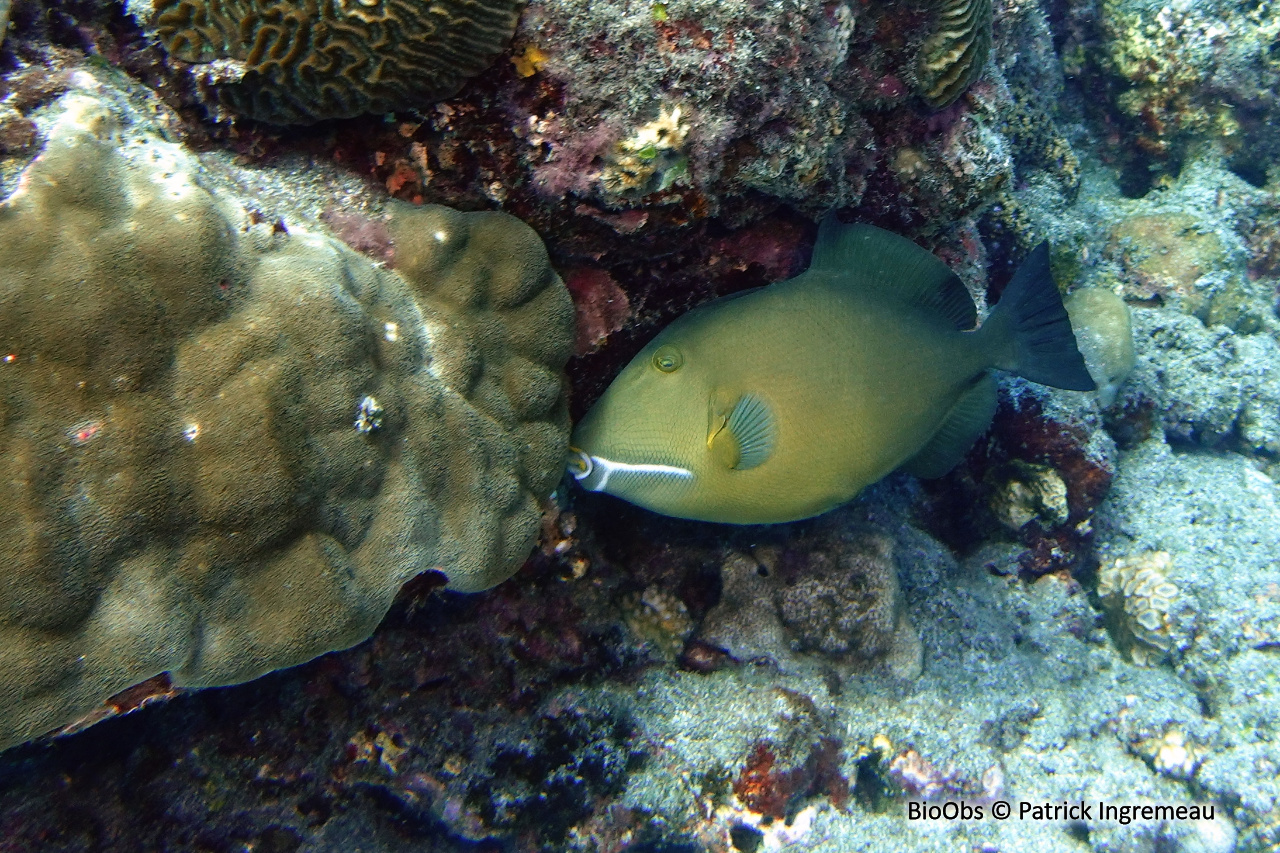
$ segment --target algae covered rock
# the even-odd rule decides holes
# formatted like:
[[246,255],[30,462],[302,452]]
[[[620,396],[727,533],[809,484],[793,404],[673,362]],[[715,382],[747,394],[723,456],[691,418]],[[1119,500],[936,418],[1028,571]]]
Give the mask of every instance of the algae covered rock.
[[113,114],[94,98],[73,93],[48,131],[49,142],[0,209],[0,555],[0,747],[19,742],[82,715],[105,697],[165,670],[177,685],[208,686],[243,681],[358,642],[371,634],[403,582],[426,570],[441,571],[453,590],[482,590],[510,576],[533,546],[543,499],[559,479],[569,424],[561,370],[573,344],[572,305],[534,232],[511,216],[396,205],[388,220],[393,271],[324,236],[249,225],[242,210],[201,187],[197,162],[180,147],[151,138],[118,139]]
[[697,640],[741,660],[771,660],[786,671],[802,667],[798,653],[821,655],[827,662],[865,671],[880,669],[907,682],[919,676],[923,665],[920,638],[908,615],[899,579],[898,553],[903,543],[878,528],[848,525],[849,512],[831,514],[808,535],[793,537],[782,550],[768,545],[755,548],[751,554],[731,551],[721,565],[721,597],[703,621]]

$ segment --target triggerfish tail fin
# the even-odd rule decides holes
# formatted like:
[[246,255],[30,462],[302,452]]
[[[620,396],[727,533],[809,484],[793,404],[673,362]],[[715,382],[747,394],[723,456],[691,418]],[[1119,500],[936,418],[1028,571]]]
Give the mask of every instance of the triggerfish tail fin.
[[1007,370],[1034,382],[1066,390],[1091,391],[1097,389],[1078,347],[1069,318],[1050,270],[1048,245],[1046,241],[1035,248],[1017,271],[979,333],[991,341],[996,367]]

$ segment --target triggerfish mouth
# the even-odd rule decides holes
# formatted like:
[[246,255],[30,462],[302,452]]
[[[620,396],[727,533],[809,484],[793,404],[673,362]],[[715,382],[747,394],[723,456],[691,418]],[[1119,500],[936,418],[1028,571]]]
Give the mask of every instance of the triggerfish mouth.
[[584,488],[613,495],[662,514],[688,519],[745,524],[786,522],[817,515],[851,500],[867,486],[899,468],[922,477],[938,477],[949,471],[990,424],[998,401],[992,369],[1009,371],[1037,383],[1072,390],[1094,389],[1050,269],[1047,243],[1037,247],[1019,269],[985,322],[978,329],[975,304],[956,274],[933,255],[904,238],[868,225],[844,226],[830,216],[821,225],[810,269],[792,279],[709,303],[673,321],[629,363],[575,429],[567,468]]

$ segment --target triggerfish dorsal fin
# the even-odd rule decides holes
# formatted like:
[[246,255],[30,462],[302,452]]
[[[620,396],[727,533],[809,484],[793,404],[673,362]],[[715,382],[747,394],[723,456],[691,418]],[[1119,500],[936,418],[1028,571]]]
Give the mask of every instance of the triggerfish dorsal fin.
[[773,414],[768,405],[761,397],[750,393],[744,395],[738,400],[726,419],[709,438],[709,448],[713,457],[724,467],[737,470],[747,470],[763,464],[772,454],[775,446],[776,430]]
[[942,424],[930,440],[916,455],[901,466],[908,473],[927,479],[941,477],[958,464],[976,440],[990,425],[997,406],[997,386],[993,377],[987,372],[968,390],[964,392],[952,407]]
[[976,308],[972,298],[958,277],[946,264],[908,239],[867,224],[843,225],[831,214],[821,223],[809,270],[826,273],[843,286],[865,288],[888,300],[895,300],[906,305],[919,306],[943,316],[960,331],[971,330],[977,323]]

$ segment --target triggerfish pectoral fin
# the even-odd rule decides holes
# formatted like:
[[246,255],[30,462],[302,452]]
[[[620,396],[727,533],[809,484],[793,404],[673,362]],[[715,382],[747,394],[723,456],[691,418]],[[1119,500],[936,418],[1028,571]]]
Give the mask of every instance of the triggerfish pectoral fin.
[[746,394],[739,399],[723,425],[710,437],[709,446],[713,456],[724,467],[736,470],[747,470],[763,464],[773,453],[776,431],[773,414],[767,403],[758,395]]

